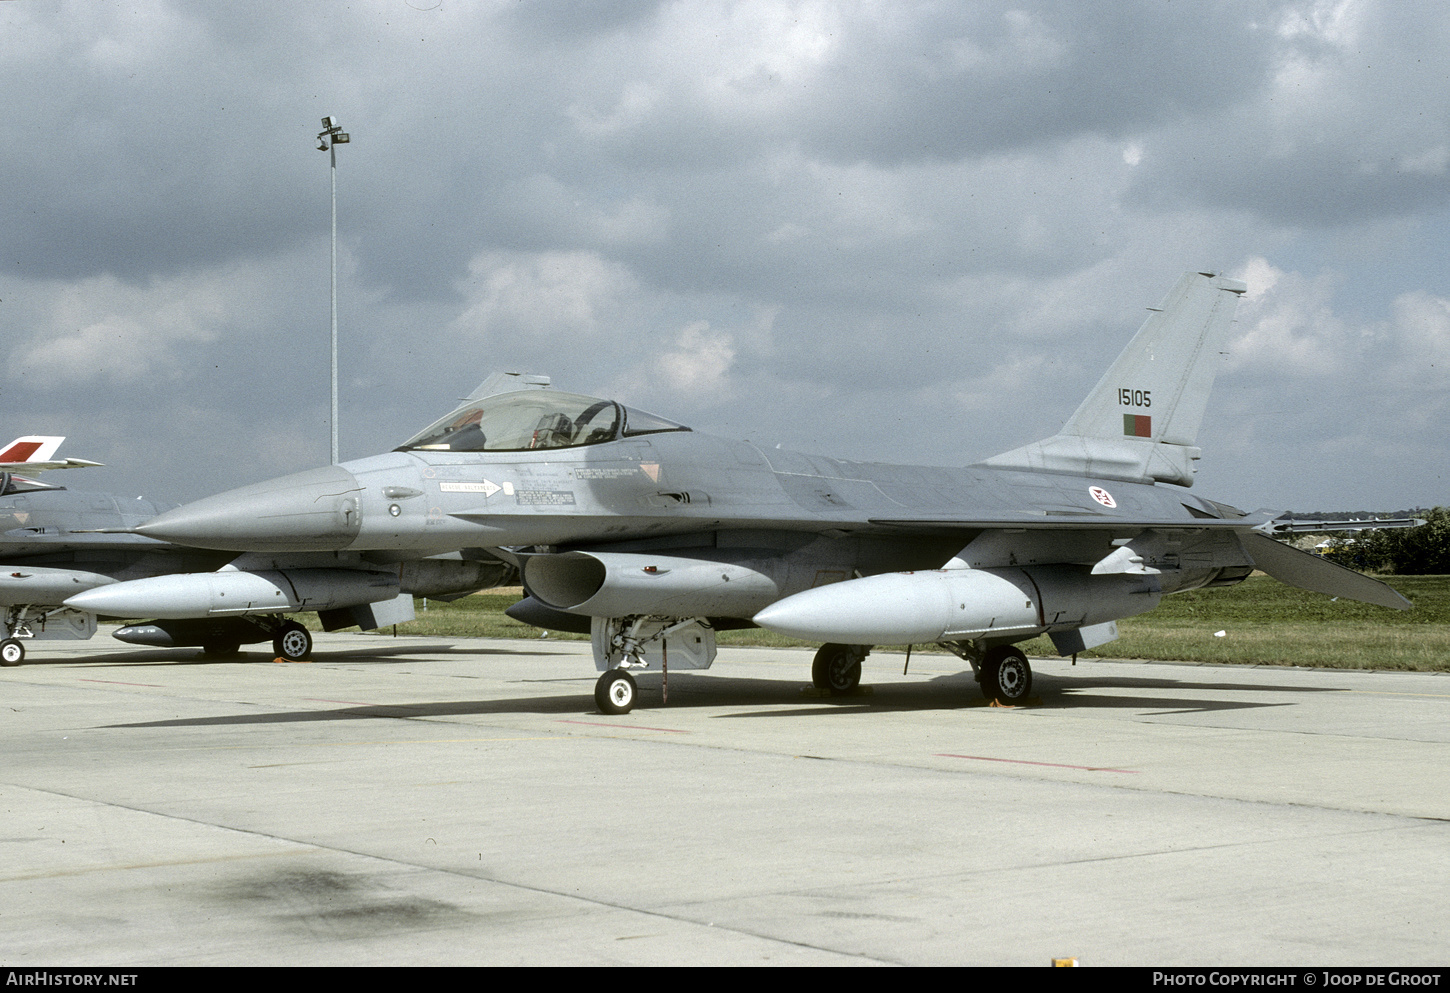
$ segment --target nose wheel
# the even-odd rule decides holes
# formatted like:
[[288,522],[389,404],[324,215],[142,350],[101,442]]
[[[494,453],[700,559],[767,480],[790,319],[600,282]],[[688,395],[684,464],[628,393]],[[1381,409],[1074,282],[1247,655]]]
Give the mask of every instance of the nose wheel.
[[611,715],[626,714],[631,711],[637,699],[638,693],[637,685],[631,676],[623,669],[615,668],[607,671],[597,681],[595,689],[595,701],[601,713]]
[[19,666],[23,661],[25,654],[24,646],[18,639],[8,638],[0,642],[0,665],[8,667]]

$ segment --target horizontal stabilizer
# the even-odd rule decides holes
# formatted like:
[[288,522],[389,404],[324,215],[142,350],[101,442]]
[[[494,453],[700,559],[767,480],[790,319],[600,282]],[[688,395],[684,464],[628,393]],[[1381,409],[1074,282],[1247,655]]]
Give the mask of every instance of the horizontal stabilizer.
[[1348,569],[1315,555],[1299,550],[1258,533],[1248,532],[1239,536],[1257,568],[1281,582],[1298,588],[1400,610],[1411,609],[1412,603],[1386,584]]
[[1266,526],[1266,531],[1274,533],[1324,533],[1342,531],[1356,531],[1423,526],[1427,521],[1421,518],[1380,518],[1359,520],[1339,521],[1284,519],[1277,519]]

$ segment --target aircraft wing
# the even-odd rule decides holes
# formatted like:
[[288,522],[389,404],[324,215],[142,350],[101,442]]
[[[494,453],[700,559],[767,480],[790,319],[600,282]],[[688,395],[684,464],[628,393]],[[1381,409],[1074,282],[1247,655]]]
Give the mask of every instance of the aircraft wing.
[[1259,511],[1246,517],[1220,520],[1204,519],[1171,522],[1074,519],[1055,516],[1034,521],[958,521],[940,520],[872,521],[913,531],[999,529],[1119,530],[1139,526],[1157,531],[1235,531],[1256,568],[1287,585],[1328,595],[1401,610],[1411,609],[1412,603],[1384,582],[1361,574],[1313,554],[1302,551],[1266,535],[1261,530],[1278,516],[1274,511]]
[[1062,512],[1027,512],[1009,517],[970,520],[948,515],[896,519],[874,518],[868,522],[872,525],[895,530],[931,532],[1003,529],[1052,530],[1101,530],[1116,531],[1135,528],[1150,528],[1161,531],[1176,530],[1200,531],[1205,530],[1252,531],[1273,519],[1274,511],[1260,511],[1240,518],[1226,518],[1158,519],[1146,517],[1136,519],[1084,513],[1079,515]]

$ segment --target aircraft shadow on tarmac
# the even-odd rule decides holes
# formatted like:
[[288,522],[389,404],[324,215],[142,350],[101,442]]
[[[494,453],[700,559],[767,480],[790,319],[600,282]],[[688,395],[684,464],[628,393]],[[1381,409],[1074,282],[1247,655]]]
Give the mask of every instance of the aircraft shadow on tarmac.
[[[681,673],[669,675],[669,703],[663,703],[659,680],[651,674],[640,681],[641,703],[634,715],[657,720],[672,711],[693,708],[752,708],[718,715],[725,718],[773,718],[822,716],[846,710],[872,714],[972,709],[989,705],[967,673],[925,679],[919,683],[866,684],[858,693],[840,697],[825,695],[798,681]],[[192,727],[388,719],[422,719],[513,714],[601,717],[592,701],[593,676],[517,680],[532,683],[578,683],[579,692],[482,700],[376,704],[105,725],[112,728]],[[1124,677],[1082,680],[1041,677],[1037,697],[1047,709],[1096,708],[1152,710],[1151,716],[1292,706],[1292,702],[1248,699],[1209,699],[1168,695],[1080,695],[1074,691],[1099,689],[1106,686],[1136,689],[1224,691],[1239,693],[1320,691],[1313,688],[1182,682],[1150,678],[1140,680]],[[609,718],[614,721],[629,721],[629,716]]]
[[[1096,692],[1106,687],[1137,690],[1202,691],[1212,694],[1227,691],[1235,693],[1302,692],[1307,688],[1188,682],[1151,678],[1064,679],[1038,674],[1034,680],[1032,701],[1027,706],[1008,709],[1113,709],[1152,710],[1151,716],[1278,707],[1294,705],[1281,700],[1204,698],[1169,695],[1109,695]],[[990,706],[968,672],[916,682],[867,686],[869,694],[824,698],[798,709],[729,713],[721,717],[778,717],[821,713],[825,707],[836,708],[849,707],[874,713],[969,709]],[[698,704],[716,706],[761,704],[761,699],[730,699],[729,694],[711,694]],[[676,706],[673,684],[669,707]],[[642,705],[649,705],[650,697],[645,695]],[[773,703],[786,702],[783,695]]]
[[[223,657],[208,656],[194,649],[159,649],[155,651],[127,651],[73,658],[30,656],[25,663],[27,668],[44,665],[120,667],[247,664],[273,664],[276,660],[271,653],[245,650],[235,655]],[[444,643],[390,646],[385,648],[372,647],[350,650],[329,650],[321,657],[288,664],[328,663],[333,662],[392,664],[401,661],[428,661],[408,656],[501,656],[517,657],[525,653],[516,648],[481,649]],[[540,649],[530,649],[526,654],[538,656],[559,656],[572,654],[565,650],[554,651],[542,645]]]

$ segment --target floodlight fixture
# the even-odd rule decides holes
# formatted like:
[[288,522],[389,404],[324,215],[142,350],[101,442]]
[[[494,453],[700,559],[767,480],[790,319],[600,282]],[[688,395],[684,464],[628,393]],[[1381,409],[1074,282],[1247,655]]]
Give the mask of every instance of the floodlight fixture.
[[319,146],[317,150],[328,151],[331,144],[344,143],[350,143],[350,135],[343,132],[334,115],[321,118],[324,130],[318,133]]

